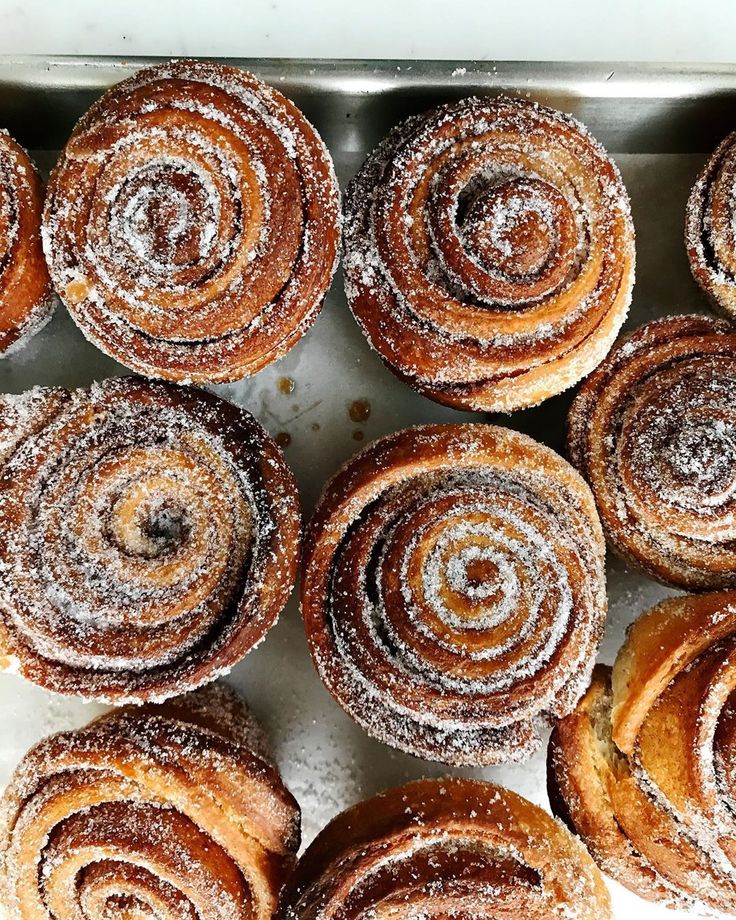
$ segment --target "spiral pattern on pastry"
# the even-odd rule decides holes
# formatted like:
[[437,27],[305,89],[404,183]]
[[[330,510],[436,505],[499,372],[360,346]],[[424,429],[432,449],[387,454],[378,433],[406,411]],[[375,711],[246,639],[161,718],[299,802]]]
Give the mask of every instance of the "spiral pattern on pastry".
[[615,165],[582,125],[559,112],[524,100],[469,98],[410,119],[395,128],[368,159],[348,188],[345,205],[345,270],[348,301],[365,334],[393,372],[428,397],[461,409],[509,411],[538,403],[574,384],[598,364],[609,350],[628,311],[634,276],[634,234],[627,194]]
[[166,703],[116,711],[81,729],[45,738],[24,757],[0,803],[0,889],[11,920],[145,920],[271,920],[281,886],[293,867],[300,836],[300,811],[264,749],[258,728],[239,699],[221,684]]
[[692,315],[665,318],[644,326],[617,347],[595,373],[584,383],[570,410],[568,443],[571,460],[591,485],[605,531],[617,552],[664,583],[695,590],[736,587],[736,332],[728,322]]
[[418,756],[455,765],[478,765],[526,759],[539,745],[539,723],[570,711],[588,683],[606,612],[603,538],[590,491],[575,471],[551,450],[514,431],[487,425],[434,425],[405,430],[374,443],[347,464],[328,485],[311,522],[305,544],[302,578],[302,613],[313,659],[323,682],[343,708],[375,738]]
[[0,129],[0,357],[6,355],[12,348],[21,346],[47,322],[53,311],[54,304],[50,280],[41,245],[41,215],[44,194],[42,182],[35,166],[26,152],[4,130]]
[[441,920],[448,917],[487,920],[524,917],[537,920],[558,916],[578,920],[603,920],[612,916],[608,894],[601,874],[578,841],[544,811],[523,798],[496,785],[463,779],[420,780],[391,790],[347,810],[328,825],[305,852],[282,898],[277,920],[363,920],[367,918],[412,917]]
[[0,607],[4,636],[0,633],[0,657],[32,681],[59,692],[108,701],[161,699],[211,680],[241,659],[271,628],[291,591],[299,554],[300,514],[295,482],[276,444],[249,413],[207,392],[120,377],[77,391],[35,389],[18,397],[3,396],[0,423]]
[[641,616],[630,628],[613,668],[598,667],[592,685],[574,713],[560,722],[553,733],[549,751],[549,787],[553,810],[579,834],[602,869],[642,897],[685,909],[736,914],[736,771],[736,592],[716,592],[667,599]]
[[693,276],[715,306],[732,318],[736,315],[736,133],[731,133],[719,146],[709,159],[695,182],[687,204],[685,228],[685,243]]
[[338,189],[330,156],[315,130],[292,103],[248,72],[208,62],[180,61],[146,69],[110,89],[78,123],[51,176],[44,215],[44,247],[56,288],[85,335],[106,353],[142,374],[179,381],[227,381],[253,374],[287,352],[314,322],[334,272],[339,249],[340,213]]

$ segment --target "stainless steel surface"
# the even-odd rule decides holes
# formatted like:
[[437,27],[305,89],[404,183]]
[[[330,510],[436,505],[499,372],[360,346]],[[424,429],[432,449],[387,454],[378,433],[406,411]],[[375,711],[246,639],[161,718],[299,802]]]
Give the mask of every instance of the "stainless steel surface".
[[[706,309],[705,300],[689,275],[682,239],[684,208],[689,188],[707,152],[736,124],[736,68],[714,68],[613,65],[286,61],[234,61],[254,71],[294,99],[318,127],[331,150],[343,186],[369,150],[399,118],[462,95],[503,91],[526,95],[579,116],[615,157],[631,195],[637,234],[637,282],[629,328],[662,314]],[[400,754],[370,739],[334,704],[315,676],[307,652],[296,605],[293,600],[266,642],[233,671],[230,680],[241,688],[268,728],[286,778],[303,807],[305,838],[310,838],[339,809],[375,791],[415,776],[456,772],[493,777],[546,806],[543,754],[527,765],[476,771],[452,771]],[[435,405],[395,380],[368,347],[349,314],[338,276],[316,327],[282,361],[248,381],[215,389],[254,411],[274,434],[285,431],[293,438],[285,454],[298,476],[307,514],[326,478],[361,445],[353,436],[360,429],[366,441],[414,422],[470,417]],[[101,91],[147,61],[97,58],[0,59],[0,124],[33,150],[46,169],[78,117]],[[123,370],[87,343],[61,307],[50,325],[24,350],[0,363],[0,391],[17,392],[36,384],[81,385]],[[0,786],[25,749],[46,731],[86,722],[96,708],[49,696],[10,675],[0,675]],[[612,559],[609,564],[610,618],[600,658],[610,662],[632,617],[668,592]],[[500,421],[560,448],[569,394]],[[647,905],[615,887],[617,913],[633,908],[639,917],[676,916]],[[351,423],[347,407],[356,398],[369,399],[373,410],[365,426]],[[281,394],[276,383],[285,375],[297,383],[292,395]]]

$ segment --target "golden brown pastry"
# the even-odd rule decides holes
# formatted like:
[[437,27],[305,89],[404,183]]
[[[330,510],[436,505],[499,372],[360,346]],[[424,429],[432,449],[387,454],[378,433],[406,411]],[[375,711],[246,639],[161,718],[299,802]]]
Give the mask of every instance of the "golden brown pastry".
[[726,137],[708,160],[698,177],[689,197],[686,211],[685,242],[693,276],[715,306],[731,318],[736,317],[736,212],[734,205],[736,190],[736,132]]
[[411,118],[395,128],[368,159],[348,188],[345,205],[344,257],[347,295],[352,309],[367,338],[393,372],[424,395],[457,408],[506,412],[539,403],[576,383],[603,359],[626,317],[634,280],[634,233],[628,197],[616,167],[582,125],[570,117],[528,101],[501,97],[466,99]]
[[460,920],[547,920],[553,916],[573,920],[605,920],[612,917],[608,893],[597,868],[577,840],[537,806],[500,786],[463,779],[420,780],[391,790],[347,810],[328,825],[304,854],[282,898],[277,920],[357,920],[361,918],[456,918]]
[[549,750],[549,790],[553,809],[583,840],[602,869],[642,897],[677,907],[736,914],[736,825],[734,821],[736,726],[733,691],[736,686],[736,592],[720,592],[671,598],[650,609],[633,624],[613,668],[597,667],[592,685],[574,713],[560,722],[553,733]]
[[736,330],[727,321],[692,315],[670,317],[647,324],[614,348],[606,360],[582,386],[570,410],[568,440],[570,459],[591,485],[606,534],[619,554],[664,583],[694,590],[736,587]]
[[54,735],[40,742],[23,758],[0,803],[0,894],[11,920],[198,920],[271,920],[281,886],[294,865],[300,834],[300,812],[265,750],[260,732],[238,697],[218,684],[163,704],[119,710],[79,730]]
[[106,701],[138,701],[165,698],[212,680],[233,665],[266,635],[285,603],[292,588],[299,553],[300,513],[295,481],[275,443],[249,413],[207,392],[134,378],[117,378],[79,391],[40,389],[0,399],[0,662],[40,685],[56,691]]
[[50,179],[44,217],[44,246],[55,287],[85,335],[108,354],[142,374],[178,381],[228,381],[251,375],[286,353],[314,322],[330,283],[338,256],[340,211],[338,190],[330,155],[313,127],[290,101],[246,71],[209,62],[180,61],[145,69],[109,90],[78,123]]
[[40,230],[43,199],[43,185],[35,166],[26,152],[4,130],[0,130],[0,357],[22,344],[45,324],[52,314],[54,305],[50,280],[42,250]]
[[588,684],[606,613],[603,537],[590,491],[574,470],[554,452],[527,437],[502,427],[476,425],[433,425],[406,430],[377,441],[353,459],[328,483],[306,536],[302,575],[302,610],[311,653],[322,680],[341,706],[373,737],[418,756],[447,763],[479,765],[526,759],[539,745],[539,724],[570,711]]

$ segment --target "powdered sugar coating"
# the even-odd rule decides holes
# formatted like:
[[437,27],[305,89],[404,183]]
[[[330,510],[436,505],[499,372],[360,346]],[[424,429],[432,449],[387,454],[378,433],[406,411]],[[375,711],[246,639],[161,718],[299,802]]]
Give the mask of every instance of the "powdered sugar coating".
[[538,807],[497,785],[448,778],[420,781],[396,788],[347,810],[327,826],[303,856],[282,900],[277,920],[336,920],[342,918],[404,917],[409,918],[473,918],[477,920],[520,916],[541,920],[557,917],[571,920],[604,920],[611,917],[610,901],[602,878],[578,841]]
[[600,363],[617,335],[629,307],[634,275],[634,236],[628,197],[616,167],[599,144],[573,119],[529,101],[501,98],[489,100],[470,98],[409,119],[394,129],[367,160],[346,194],[344,242],[346,289],[353,312],[369,340],[396,374],[427,396],[459,408],[502,412],[532,405],[571,386]]
[[41,246],[40,231],[43,185],[36,169],[26,152],[4,130],[0,128],[0,357],[6,356],[21,346],[50,319],[54,306],[51,285]]
[[376,442],[350,462],[328,485],[308,531],[302,579],[302,608],[311,651],[320,676],[336,699],[370,734],[391,745],[429,759],[457,765],[478,765],[526,759],[538,746],[540,722],[571,710],[589,679],[606,612],[602,535],[589,491],[565,461],[527,437],[490,425],[445,426],[412,428]]
[[164,698],[214,679],[242,658],[271,628],[292,589],[298,555],[300,519],[296,486],[277,446],[250,414],[208,393],[119,377],[77,392],[38,389],[17,397],[3,396],[0,424],[0,524],[6,537],[0,550],[0,612],[6,633],[1,650],[26,678],[54,690],[106,701]]
[[250,745],[260,732],[240,700],[222,685],[214,685],[189,696],[139,710],[119,710],[80,730],[51,736],[34,747],[21,762],[0,804],[0,894],[12,920],[38,916],[71,918],[154,917],[164,920],[267,920],[273,916],[280,886],[292,867],[299,842],[299,810],[270,761]]
[[666,583],[692,590],[736,587],[736,352],[736,333],[727,321],[692,315],[666,318],[646,325],[615,348],[597,371],[585,382],[570,409],[568,443],[571,459],[592,487],[606,532],[615,549],[649,574]]
[[686,208],[685,243],[692,272],[695,279],[718,308],[732,318],[736,313],[736,132],[725,138],[705,164],[692,189]]
[[43,243],[56,289],[86,336],[108,354],[145,375],[185,381],[228,381],[251,375],[284,354],[314,322],[336,267],[340,228],[339,192],[330,156],[315,130],[291,102],[248,72],[208,62],[180,61],[145,69],[109,90],[78,123],[51,176],[44,216]]

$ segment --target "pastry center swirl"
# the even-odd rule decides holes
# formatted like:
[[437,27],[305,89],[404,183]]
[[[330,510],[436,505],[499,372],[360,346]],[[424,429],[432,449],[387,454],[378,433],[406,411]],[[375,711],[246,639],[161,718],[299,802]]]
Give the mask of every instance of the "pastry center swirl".
[[[619,454],[623,476],[635,501],[645,507],[652,496],[660,504],[700,516],[704,508],[707,516],[719,515],[725,527],[731,518],[736,484],[736,394],[727,359],[699,361],[695,359],[663,368],[635,389],[625,410]],[[698,536],[701,523],[692,523],[692,529],[681,519],[678,523],[678,531]]]
[[177,163],[174,168],[167,168],[160,162],[126,179],[112,211],[113,219],[120,228],[120,238],[128,247],[131,255],[153,260],[163,267],[175,267],[194,263],[208,255],[216,238],[216,228],[219,223],[221,204],[212,187],[208,188],[206,178],[185,164]]
[[469,254],[489,270],[511,278],[519,279],[532,277],[555,268],[558,272],[566,274],[574,263],[574,248],[563,244],[564,232],[574,228],[574,219],[571,207],[564,197],[548,183],[530,178],[520,178],[502,182],[473,197],[464,213],[458,215],[460,230]]

